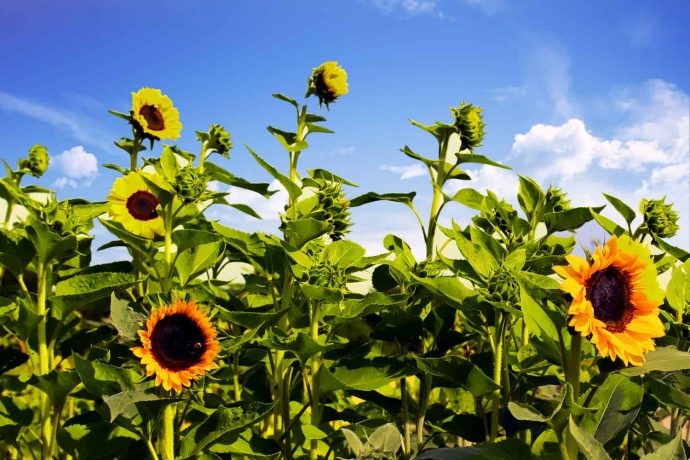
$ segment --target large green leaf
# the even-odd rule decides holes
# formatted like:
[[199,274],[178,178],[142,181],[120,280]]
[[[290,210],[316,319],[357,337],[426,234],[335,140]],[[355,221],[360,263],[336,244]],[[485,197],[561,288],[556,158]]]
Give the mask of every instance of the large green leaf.
[[469,391],[476,397],[482,396],[491,393],[500,387],[478,367],[469,361],[458,356],[449,356],[440,358],[424,358],[414,357],[419,369],[440,379],[435,380],[435,384],[439,386],[461,387]]
[[292,353],[304,364],[311,356],[324,351],[326,347],[318,343],[305,333],[299,332],[288,335],[279,334],[277,330],[270,331],[261,343],[270,349],[288,351]]
[[670,442],[659,447],[653,452],[644,456],[639,460],[686,460],[685,449],[683,445],[683,431],[681,430]]
[[591,212],[593,217],[598,224],[605,230],[612,235],[620,236],[626,233],[626,230],[611,220],[600,214],[592,210]]
[[520,303],[525,322],[537,341],[534,343],[547,359],[553,363],[560,363],[561,357],[559,346],[559,332],[557,327],[550,315],[545,311],[544,306],[535,300],[528,285],[518,278],[520,286]]
[[584,430],[577,425],[571,416],[569,420],[569,430],[578,445],[580,450],[588,460],[611,460],[609,456],[601,443]]
[[484,199],[484,195],[472,188],[464,188],[459,190],[451,197],[446,196],[445,201],[454,201],[475,210],[481,210],[481,206]]
[[54,405],[60,405],[64,402],[68,395],[76,386],[79,382],[79,376],[74,370],[64,371],[54,370],[45,375],[34,376],[29,382],[40,390],[47,394]]
[[522,209],[529,218],[533,219],[534,213],[542,207],[545,199],[545,194],[539,185],[531,178],[519,175],[520,184],[518,196],[518,201]]
[[463,308],[462,302],[467,298],[475,295],[475,292],[464,284],[460,279],[455,277],[440,276],[433,278],[426,278],[414,277],[415,281],[419,284],[425,287],[435,294],[444,298],[456,308],[461,309]]
[[644,393],[644,389],[625,376],[617,373],[609,375],[601,386],[597,388],[589,406],[598,408],[596,412],[585,416],[582,420],[582,428],[593,435],[603,446],[627,429],[638,414]]
[[409,366],[406,362],[400,359],[384,357],[376,357],[371,359],[352,359],[339,361],[332,373],[324,367],[321,368],[317,377],[322,382],[321,387],[323,391],[348,388],[365,391],[374,390],[414,373],[414,368]]
[[0,231],[0,265],[5,267],[16,276],[22,274],[35,255],[35,248],[29,239],[25,238],[11,238],[2,231]]
[[204,244],[215,242],[222,238],[217,233],[193,229],[180,229],[175,231],[171,234],[172,242],[177,246],[177,252],[180,253],[187,249],[195,247]]
[[137,410],[135,404],[139,402],[150,401],[155,401],[159,399],[156,395],[144,392],[144,391],[127,390],[122,392],[111,395],[104,395],[103,400],[108,407],[111,423],[115,421],[119,415],[123,414],[129,418],[131,418],[137,414]]
[[31,408],[27,407],[23,401],[19,398],[14,398],[7,396],[0,396],[0,439],[11,441],[16,440],[22,428],[30,425],[34,417],[34,412]]
[[252,191],[267,198],[268,198],[278,191],[273,190],[269,190],[270,184],[266,183],[254,183],[233,175],[221,167],[207,161],[204,163],[205,171],[212,179],[234,187]]
[[118,393],[127,390],[135,390],[134,384],[142,380],[142,376],[138,374],[132,369],[125,369],[96,361],[87,360],[75,355],[74,358],[74,365],[87,391],[97,396],[110,395]]
[[186,285],[192,279],[206,271],[216,263],[223,254],[224,248],[223,242],[217,241],[199,245],[181,252],[176,258],[175,262],[175,266],[182,286]]
[[273,177],[278,180],[281,185],[286,189],[291,200],[296,200],[302,192],[300,186],[294,182],[288,177],[284,175],[248,147],[248,146],[244,145],[259,164],[261,166]]
[[625,203],[621,200],[613,196],[603,193],[604,196],[613,206],[623,217],[629,226],[636,217],[635,211],[631,208]]
[[658,247],[669,254],[670,254],[682,262],[684,262],[690,259],[690,253],[689,253],[683,249],[674,246],[666,242],[662,239],[653,234],[653,243]]
[[230,433],[236,433],[258,422],[270,412],[274,405],[265,403],[244,401],[226,407],[220,406],[202,423],[194,425],[183,433],[180,449],[180,458],[184,459],[192,457],[208,449],[216,443],[221,437]]
[[391,193],[381,194],[373,192],[368,192],[368,193],[361,195],[350,200],[350,207],[357,207],[366,204],[379,201],[389,201],[402,203],[409,206],[416,195],[416,192],[404,193]]
[[690,411],[690,396],[684,392],[679,390],[670,384],[651,378],[647,379],[647,392],[663,404],[681,408],[687,411]]
[[140,328],[142,323],[146,320],[146,316],[141,313],[136,312],[129,306],[129,302],[116,298],[114,292],[111,296],[111,302],[110,307],[112,323],[118,331],[119,335],[128,340],[133,340],[137,338],[137,333]]
[[544,214],[544,221],[549,232],[575,230],[593,219],[593,212],[600,213],[604,206],[600,207],[589,208],[585,207],[579,207],[564,211],[558,212],[553,212]]
[[667,285],[666,296],[669,304],[678,312],[682,315],[690,306],[690,260],[680,266],[674,267],[671,279]]
[[57,284],[55,290],[55,295],[51,297],[51,302],[53,307],[60,317],[64,317],[70,312],[79,307],[97,300],[108,297],[115,290],[125,288],[135,284],[136,280],[133,275],[125,273],[91,273],[84,275],[78,275],[70,278]]
[[456,229],[454,236],[458,248],[463,256],[478,274],[487,279],[499,268],[499,263],[490,250],[483,244],[478,244],[477,242],[468,240],[462,233]]
[[629,376],[635,376],[654,371],[672,372],[677,371],[690,369],[690,353],[678,350],[675,346],[667,346],[665,347],[658,347],[646,355],[646,360],[642,366],[634,366],[622,369],[619,373]]

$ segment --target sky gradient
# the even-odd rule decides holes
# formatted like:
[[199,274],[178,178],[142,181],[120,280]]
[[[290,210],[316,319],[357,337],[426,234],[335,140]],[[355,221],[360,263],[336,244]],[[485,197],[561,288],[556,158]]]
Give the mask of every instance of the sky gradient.
[[[178,106],[184,127],[179,146],[197,152],[194,130],[205,130],[210,123],[222,123],[231,133],[235,147],[225,166],[235,174],[255,181],[271,181],[244,149],[245,144],[285,171],[287,156],[265,128],[269,124],[289,131],[293,126],[291,107],[270,97],[276,91],[301,99],[310,70],[325,60],[337,60],[349,73],[350,92],[327,111],[310,102],[337,134],[311,137],[311,147],[301,158],[300,169],[322,166],[361,185],[350,196],[368,192],[418,191],[417,204],[425,214],[432,194],[425,172],[398,151],[406,144],[421,155],[434,156],[434,138],[408,124],[408,117],[424,123],[453,120],[448,109],[464,100],[484,107],[487,136],[479,152],[513,167],[513,172],[484,167],[470,168],[474,181],[457,185],[490,190],[514,202],[518,173],[533,176],[546,188],[550,183],[566,189],[575,205],[605,204],[601,191],[620,197],[636,208],[640,198],[668,197],[682,214],[681,231],[671,242],[690,249],[689,134],[690,60],[687,55],[689,2],[552,2],[492,0],[168,1],[135,2],[106,0],[61,2],[4,0],[0,5],[0,156],[12,164],[34,143],[46,144],[54,159],[41,184],[57,188],[60,199],[77,196],[103,201],[116,175],[103,164],[127,165],[127,158],[111,142],[129,134],[127,127],[106,110],[129,111],[131,92],[146,86],[161,88]],[[353,239],[376,252],[385,233],[396,233],[419,248],[420,232],[406,208],[392,204],[376,204],[355,210]],[[284,193],[268,201],[242,191],[231,191],[231,201],[248,202],[267,218],[259,222],[230,209],[213,210],[211,217],[244,230],[275,230]],[[448,207],[444,219],[466,223],[472,214],[459,206]],[[606,234],[592,226],[581,235],[583,245]]]

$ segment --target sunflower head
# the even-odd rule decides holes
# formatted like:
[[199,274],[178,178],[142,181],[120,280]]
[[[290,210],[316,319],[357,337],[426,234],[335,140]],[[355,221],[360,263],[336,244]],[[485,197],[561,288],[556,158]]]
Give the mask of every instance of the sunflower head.
[[41,177],[46,171],[48,167],[50,158],[46,147],[37,143],[29,150],[27,158],[19,161],[19,168],[26,171],[33,176],[37,178]]
[[451,108],[455,121],[455,125],[461,138],[462,148],[472,150],[481,145],[485,133],[484,129],[485,125],[481,113],[483,109],[472,104],[467,104],[463,101],[459,108]]
[[168,306],[163,306],[153,311],[146,323],[146,328],[138,332],[142,346],[132,347],[131,351],[137,356],[146,367],[147,376],[155,376],[155,385],[161,385],[167,390],[181,391],[183,386],[190,386],[191,382],[217,366],[214,361],[221,348],[216,338],[216,332],[205,313],[200,310],[193,301],[178,301]]
[[665,204],[665,197],[660,200],[649,200],[643,199],[640,203],[640,210],[643,214],[644,224],[652,235],[663,238],[669,238],[674,236],[679,229],[678,223],[678,213],[673,209],[672,204]]
[[218,124],[211,124],[207,132],[203,132],[197,131],[197,139],[202,142],[206,143],[205,149],[210,150],[214,150],[224,157],[229,158],[229,153],[232,148],[233,144],[230,138],[229,132],[222,126]]
[[156,234],[162,235],[164,231],[163,218],[158,214],[159,199],[148,186],[139,172],[131,172],[125,176],[116,180],[107,198],[110,205],[109,215],[114,220],[122,224],[127,231],[152,240]]
[[654,264],[648,249],[625,234],[619,238],[613,235],[603,247],[597,247],[589,262],[577,256],[566,256],[569,266],[558,266],[553,269],[564,278],[560,288],[572,296],[573,300],[569,309],[570,323],[581,336],[589,337],[602,356],[615,360],[618,356],[625,364],[643,365],[646,353],[655,348],[653,338],[664,336],[664,328],[659,318],[659,306],[663,303],[664,292],[660,289]]
[[571,201],[567,199],[567,195],[561,189],[557,187],[550,186],[546,193],[545,202],[545,207],[544,212],[560,212],[568,210],[571,208]]
[[348,93],[347,72],[334,61],[326,61],[318,67],[313,69],[312,74],[308,81],[308,87],[305,97],[315,94],[319,99],[320,104],[325,103],[328,107],[328,104],[335,102],[337,98]]
[[179,119],[179,113],[168,96],[162,94],[159,89],[147,88],[142,88],[137,92],[132,94],[132,104],[131,115],[136,127],[145,134],[156,139],[175,139],[179,137],[182,129],[182,125]]

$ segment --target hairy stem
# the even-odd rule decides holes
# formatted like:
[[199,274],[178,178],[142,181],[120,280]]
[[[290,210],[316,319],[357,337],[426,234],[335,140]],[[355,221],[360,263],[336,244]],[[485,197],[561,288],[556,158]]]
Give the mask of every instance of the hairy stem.
[[[580,376],[581,344],[582,342],[582,336],[578,334],[571,337],[571,352],[566,366],[566,381],[571,385],[573,393],[573,400],[577,405],[579,398]],[[568,454],[568,458],[573,459],[577,459],[578,451],[578,447],[576,441],[568,430],[566,437],[566,446]],[[575,419],[575,423],[579,420]]]
[[175,456],[174,453],[174,431],[175,409],[174,404],[169,404],[164,407],[161,427],[160,442],[161,455],[163,460],[174,460]]

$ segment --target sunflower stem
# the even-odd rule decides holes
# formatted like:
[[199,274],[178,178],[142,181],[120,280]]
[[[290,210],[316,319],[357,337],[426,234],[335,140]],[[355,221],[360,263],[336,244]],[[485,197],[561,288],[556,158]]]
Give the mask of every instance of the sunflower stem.
[[[317,353],[312,357],[311,368],[311,424],[316,427],[319,425],[321,417],[320,394],[320,385],[316,376],[320,366],[319,354]],[[313,340],[319,344],[319,321],[320,311],[318,302],[314,302],[311,313],[311,335]],[[312,439],[310,442],[310,460],[318,460],[318,440]]]
[[[580,366],[581,354],[582,336],[578,334],[571,336],[571,351],[569,359],[566,365],[566,381],[571,385],[573,393],[573,400],[577,405],[579,398],[580,376]],[[578,451],[578,447],[576,441],[568,430],[566,434],[566,446],[568,458],[573,459],[577,459]],[[578,421],[575,417],[576,422]]]
[[174,460],[174,427],[175,411],[174,404],[169,404],[164,407],[160,437],[161,435],[161,452],[163,460]]
[[[38,327],[37,335],[38,345],[38,362],[40,375],[47,375],[50,371],[50,361],[46,331],[47,325],[47,287],[48,273],[49,269],[43,261],[39,261],[37,267],[38,280],[36,310],[37,315],[41,318]],[[42,457],[44,460],[52,458],[51,448],[52,432],[52,414],[50,401],[47,394],[41,392],[40,396]]]
[[409,423],[408,394],[407,389],[406,378],[402,377],[400,381],[400,386],[402,406],[403,429],[404,433],[404,459],[409,459],[411,455],[411,428]]
[[500,387],[492,393],[492,401],[490,441],[494,442],[498,435],[499,415],[499,411],[501,403],[501,393],[504,362],[503,358],[504,352],[505,333],[508,316],[507,314],[499,314],[497,325],[494,352],[494,363],[493,376],[494,382]]

